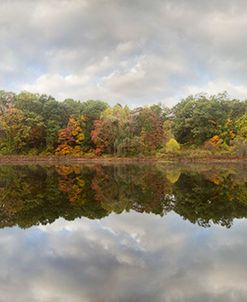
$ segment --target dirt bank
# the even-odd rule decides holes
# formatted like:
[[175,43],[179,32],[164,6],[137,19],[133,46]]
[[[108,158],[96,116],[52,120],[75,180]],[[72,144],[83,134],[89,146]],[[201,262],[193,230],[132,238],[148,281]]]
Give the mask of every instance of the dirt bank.
[[243,158],[239,158],[235,157],[228,158],[220,157],[220,156],[200,158],[172,157],[162,158],[162,159],[154,157],[105,157],[71,156],[45,156],[41,155],[37,156],[19,155],[10,155],[8,156],[0,156],[0,164],[42,164],[40,163],[49,164],[57,164],[96,163],[103,163],[116,162],[120,163],[141,162],[169,162],[192,163],[222,163],[226,162],[228,163],[243,162],[247,162],[247,157]]

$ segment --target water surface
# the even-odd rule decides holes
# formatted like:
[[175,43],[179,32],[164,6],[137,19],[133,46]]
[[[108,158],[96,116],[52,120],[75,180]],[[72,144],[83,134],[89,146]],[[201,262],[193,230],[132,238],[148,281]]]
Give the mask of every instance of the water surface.
[[0,166],[0,301],[55,301],[88,302],[181,301],[244,301],[247,296],[247,266],[246,262],[247,244],[247,179],[246,166],[242,165],[224,167],[220,166],[185,166],[153,164],[97,165],[76,166]]

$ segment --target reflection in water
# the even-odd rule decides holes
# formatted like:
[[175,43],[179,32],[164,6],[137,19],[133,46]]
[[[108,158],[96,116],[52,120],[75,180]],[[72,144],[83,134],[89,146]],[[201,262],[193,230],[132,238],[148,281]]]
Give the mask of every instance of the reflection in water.
[[167,167],[159,165],[78,166],[42,167],[0,167],[0,215],[1,220],[0,241],[0,301],[22,302],[56,302],[60,301],[81,302],[135,302],[139,301],[170,302],[245,301],[247,296],[246,247],[247,220],[234,218],[247,218],[247,199],[245,167],[234,167],[230,169],[192,168]]
[[78,217],[87,217],[91,219],[102,218],[113,212],[118,213],[133,210],[137,212],[158,214],[162,216],[168,212],[173,211],[193,223],[197,223],[201,226],[208,227],[212,223],[220,224],[227,227],[231,226],[234,218],[247,217],[247,177],[244,167],[228,169],[208,169],[195,172],[194,170],[187,171],[181,168],[158,165],[96,165],[92,166],[62,166],[45,168],[38,166],[20,166],[16,167],[6,166],[0,168],[0,227],[18,225],[25,228],[33,225],[51,223],[61,216],[68,220],[72,220]]
[[223,301],[245,301],[247,296],[246,281],[246,239],[247,226],[246,222],[237,222],[230,230],[217,226],[210,228],[201,228],[182,220],[174,214],[168,214],[164,220],[159,216],[151,214],[143,214],[132,212],[119,215],[113,214],[101,220],[77,219],[71,223],[61,219],[50,225],[32,228],[25,230],[14,228],[1,230],[0,235],[1,248],[0,253],[0,301],[22,302],[40,301],[44,302],[63,301],[77,302],[81,301],[122,302],[143,301],[147,302],[180,301],[193,302]]

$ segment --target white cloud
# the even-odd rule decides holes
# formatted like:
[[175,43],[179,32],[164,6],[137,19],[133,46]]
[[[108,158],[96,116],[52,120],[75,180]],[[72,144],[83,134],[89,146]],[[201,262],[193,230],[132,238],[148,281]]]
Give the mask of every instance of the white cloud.
[[179,0],[153,1],[141,0],[123,1],[104,0],[46,1],[17,0],[11,1],[3,0],[0,4],[0,51],[1,55],[0,72],[0,84],[2,89],[11,89],[17,91],[24,89],[50,94],[60,98],[74,97],[81,100],[98,98],[108,100],[112,103],[119,101],[135,106],[161,101],[171,105],[188,90],[195,91],[210,89],[210,93],[227,90],[235,97],[243,96],[247,82],[246,77],[247,61],[245,52],[246,36],[246,13],[247,3],[241,0],[233,1],[212,0],[214,1],[193,0],[185,1]]
[[193,94],[197,94],[203,91],[205,91],[209,94],[211,95],[224,92],[225,91],[227,91],[230,97],[235,97],[241,99],[246,99],[247,97],[247,86],[239,84],[234,84],[229,82],[225,80],[218,80],[213,82],[211,81],[207,82],[205,85],[201,86],[186,86],[184,94],[190,95]]

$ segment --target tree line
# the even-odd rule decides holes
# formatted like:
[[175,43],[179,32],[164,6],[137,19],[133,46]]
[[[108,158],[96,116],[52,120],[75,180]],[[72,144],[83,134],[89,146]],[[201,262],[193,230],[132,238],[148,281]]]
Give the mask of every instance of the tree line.
[[171,108],[159,104],[131,109],[127,106],[118,105],[112,106],[101,100],[90,100],[82,102],[74,99],[66,99],[61,102],[50,96],[31,93],[25,91],[18,94],[12,92],[0,91],[0,154],[24,154],[89,155],[107,155],[127,156],[176,154],[185,150],[198,148],[212,152],[229,152],[241,156],[247,156],[247,100],[241,101],[237,99],[231,99],[226,93],[210,96],[203,94],[187,97]]

